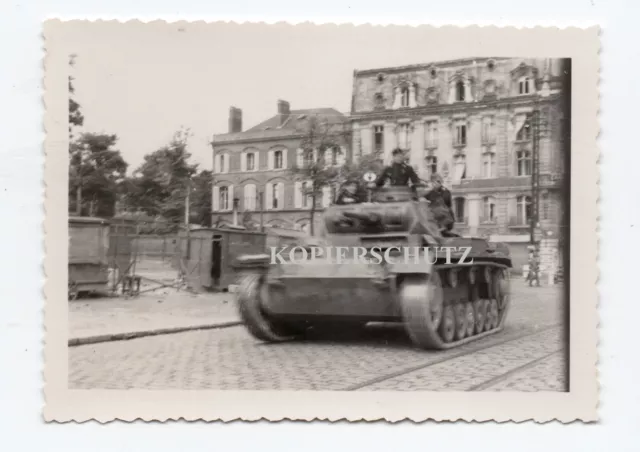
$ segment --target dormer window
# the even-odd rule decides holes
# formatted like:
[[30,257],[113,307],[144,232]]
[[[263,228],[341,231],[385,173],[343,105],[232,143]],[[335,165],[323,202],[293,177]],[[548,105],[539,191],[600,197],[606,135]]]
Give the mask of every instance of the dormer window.
[[465,87],[463,82],[459,80],[456,84],[456,101],[461,102],[465,101]]
[[404,107],[409,107],[410,91],[408,87],[403,87],[401,90],[401,106]]
[[529,94],[533,92],[532,79],[529,77],[521,77],[519,81],[519,93],[520,95],[524,95]]

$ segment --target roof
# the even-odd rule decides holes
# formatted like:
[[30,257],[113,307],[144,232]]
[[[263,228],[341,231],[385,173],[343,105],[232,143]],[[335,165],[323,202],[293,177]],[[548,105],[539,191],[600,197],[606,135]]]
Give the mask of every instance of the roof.
[[348,117],[334,108],[313,108],[311,109],[305,109],[291,110],[289,116],[284,124],[280,125],[280,115],[277,114],[258,124],[242,132],[221,134],[214,135],[213,142],[228,142],[244,140],[254,140],[274,138],[295,137],[303,134],[310,118],[317,117],[327,119],[328,123],[332,125],[346,122]]
[[508,57],[467,57],[469,58],[464,58],[448,60],[435,61],[426,63],[414,64],[399,66],[372,68],[354,71],[354,76],[363,75],[369,75],[381,72],[400,72],[425,69],[432,67],[439,67],[462,66],[472,64],[475,62],[482,62],[490,60],[499,61],[509,59]]

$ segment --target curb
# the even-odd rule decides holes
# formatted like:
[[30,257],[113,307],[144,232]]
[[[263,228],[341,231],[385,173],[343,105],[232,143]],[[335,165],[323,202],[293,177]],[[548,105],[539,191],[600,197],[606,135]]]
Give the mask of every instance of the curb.
[[68,340],[68,347],[108,342],[129,340],[139,338],[160,335],[166,335],[199,330],[218,329],[226,328],[236,326],[242,323],[240,320],[235,320],[210,324],[198,325],[192,326],[163,328],[152,330],[133,332],[109,334],[77,338],[72,338]]

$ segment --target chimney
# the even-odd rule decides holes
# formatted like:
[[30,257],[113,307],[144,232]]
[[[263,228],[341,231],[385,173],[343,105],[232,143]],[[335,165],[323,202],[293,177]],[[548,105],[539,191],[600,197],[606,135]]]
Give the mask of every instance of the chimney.
[[282,100],[278,100],[277,105],[279,120],[279,125],[281,126],[286,122],[289,117],[290,113],[290,106],[289,102]]
[[231,106],[229,112],[229,130],[228,128],[229,133],[235,133],[242,132],[242,110],[238,108]]

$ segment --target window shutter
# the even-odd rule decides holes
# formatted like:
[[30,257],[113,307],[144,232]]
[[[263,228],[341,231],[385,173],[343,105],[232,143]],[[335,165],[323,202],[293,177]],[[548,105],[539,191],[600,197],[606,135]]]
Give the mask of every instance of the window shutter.
[[314,147],[312,155],[313,162],[314,164],[317,163],[318,159],[318,149]]
[[268,168],[269,170],[273,170],[274,168],[274,155],[273,150],[269,150],[268,153]]
[[296,163],[297,167],[302,168],[304,165],[304,158],[303,151],[300,147],[296,152]]
[[339,147],[339,152],[337,158],[337,164],[340,166],[344,165],[346,161],[346,149],[342,146]]
[[222,172],[220,160],[220,154],[216,154],[215,156],[214,167],[214,172],[216,173],[220,173]]
[[294,204],[295,208],[301,208],[302,206],[302,182],[300,181],[296,181],[294,185]]
[[278,209],[280,210],[284,208],[284,183],[281,182],[277,184],[277,189]]
[[225,154],[224,163],[224,173],[228,173],[229,171],[230,161],[231,155],[229,154]]
[[232,210],[233,209],[234,201],[234,187],[233,185],[229,185],[228,188],[228,210]]
[[372,153],[372,139],[373,129],[369,127],[365,127],[360,130],[360,139],[362,154],[364,155]]
[[332,160],[332,156],[331,149],[325,149],[324,153],[323,154],[324,162],[325,166],[331,166]]
[[273,197],[273,184],[269,183],[266,184],[265,209],[270,211],[273,207],[272,199]]
[[247,154],[246,152],[241,154],[241,171],[244,172],[247,170],[247,166],[248,152]]
[[212,210],[214,211],[218,211],[219,209],[219,195],[220,195],[218,186],[214,186],[213,188],[212,195]]
[[282,165],[283,169],[287,169],[288,167],[288,150],[287,148],[283,148],[282,151]]
[[324,186],[322,192],[323,192],[322,203],[323,207],[326,208],[330,206],[331,202],[331,187],[329,186]]

